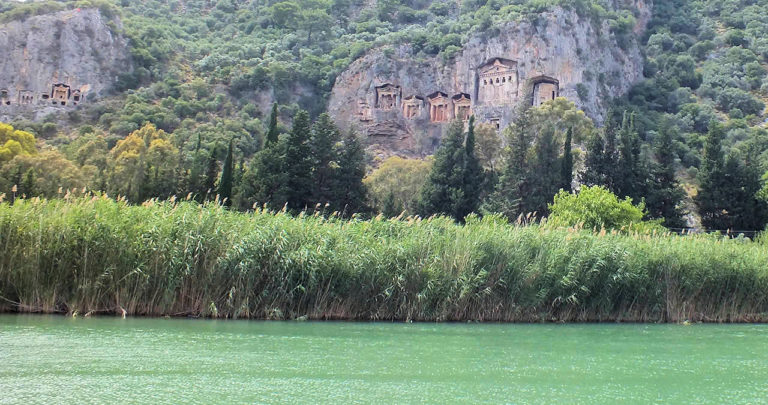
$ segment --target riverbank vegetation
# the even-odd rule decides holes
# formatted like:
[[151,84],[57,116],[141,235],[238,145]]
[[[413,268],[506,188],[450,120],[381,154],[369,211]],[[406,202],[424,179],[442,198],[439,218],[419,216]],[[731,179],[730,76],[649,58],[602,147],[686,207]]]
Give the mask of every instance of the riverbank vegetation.
[[267,319],[321,319],[431,321],[625,321],[663,322],[692,321],[735,322],[768,321],[768,251],[764,243],[706,235],[684,236],[557,227],[546,224],[510,224],[500,216],[468,217],[464,226],[444,217],[346,220],[307,213],[298,216],[258,209],[251,213],[239,213],[213,203],[151,201],[138,206],[100,196],[69,196],[58,200],[24,199],[0,203],[0,307],[8,311],[107,314],[190,316]]

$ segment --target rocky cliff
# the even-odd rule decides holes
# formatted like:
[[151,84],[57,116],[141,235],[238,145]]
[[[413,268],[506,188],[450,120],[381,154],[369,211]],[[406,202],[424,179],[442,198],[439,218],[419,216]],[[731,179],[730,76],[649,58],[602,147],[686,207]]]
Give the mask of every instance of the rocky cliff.
[[475,115],[478,122],[491,124],[503,129],[512,120],[517,106],[523,103],[537,105],[555,97],[564,97],[572,101],[600,124],[611,97],[625,94],[631,86],[642,78],[643,60],[636,37],[643,32],[651,13],[650,5],[643,0],[636,0],[635,4],[637,20],[633,35],[620,47],[606,22],[596,27],[591,20],[579,16],[574,12],[559,8],[543,15],[535,22],[511,23],[472,38],[452,60],[444,63],[441,58],[417,59],[408,44],[391,49],[375,49],[355,62],[337,78],[329,104],[329,111],[343,128],[351,127],[366,135],[372,148],[380,155],[422,156],[433,153],[444,133],[450,120]]
[[119,73],[130,71],[131,67],[127,41],[111,29],[119,27],[119,21],[108,21],[97,9],[77,9],[33,17],[20,21],[16,21],[0,26],[0,117],[0,121],[8,121],[23,116],[34,119],[39,119],[49,114],[73,109],[98,97],[112,87]]

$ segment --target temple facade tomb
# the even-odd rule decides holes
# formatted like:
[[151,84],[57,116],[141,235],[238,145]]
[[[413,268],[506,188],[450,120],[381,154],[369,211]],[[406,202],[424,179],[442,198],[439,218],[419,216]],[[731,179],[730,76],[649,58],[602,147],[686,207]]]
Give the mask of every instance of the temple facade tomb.
[[69,100],[71,93],[70,86],[62,83],[57,83],[52,86],[51,97],[53,104],[59,104],[65,106]]
[[402,103],[403,105],[403,114],[406,119],[413,119],[418,117],[421,113],[422,107],[424,103],[423,97],[412,95],[405,98]]
[[32,105],[34,101],[34,94],[32,91],[26,90],[20,90],[18,93],[18,104],[21,105]]
[[452,97],[454,108],[454,117],[463,121],[469,120],[471,113],[471,99],[469,94],[464,93],[460,93]]
[[478,104],[506,105],[516,103],[518,96],[519,84],[517,62],[501,58],[494,58],[477,68],[477,77],[476,81],[477,85],[476,100]]
[[430,122],[445,122],[450,120],[450,103],[451,101],[445,93],[438,91],[428,96],[427,98],[430,108]]
[[399,86],[396,86],[389,83],[376,87],[376,108],[383,110],[391,110],[397,108],[399,104],[401,91]]
[[373,120],[371,108],[368,102],[364,101],[358,101],[358,117],[361,122],[369,122]]
[[544,103],[559,97],[559,80],[546,76],[538,76],[531,79],[532,89],[533,87],[532,102],[532,106],[539,106]]

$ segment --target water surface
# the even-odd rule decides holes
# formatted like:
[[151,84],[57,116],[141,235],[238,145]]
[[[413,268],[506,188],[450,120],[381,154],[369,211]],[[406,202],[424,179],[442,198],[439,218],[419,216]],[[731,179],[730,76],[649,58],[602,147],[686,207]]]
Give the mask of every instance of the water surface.
[[768,325],[523,325],[270,322],[148,319],[80,318],[4,315],[0,316],[0,404],[133,403],[533,403],[606,404],[671,403],[765,403],[768,399]]

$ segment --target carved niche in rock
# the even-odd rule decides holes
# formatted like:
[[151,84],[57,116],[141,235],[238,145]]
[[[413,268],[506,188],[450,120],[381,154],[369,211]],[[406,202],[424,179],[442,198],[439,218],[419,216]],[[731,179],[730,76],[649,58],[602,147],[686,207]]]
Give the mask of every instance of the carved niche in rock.
[[458,119],[465,121],[469,120],[471,113],[471,99],[469,94],[461,93],[456,95],[452,98],[454,106],[454,116]]
[[384,84],[376,87],[376,102],[377,100],[376,108],[383,110],[391,110],[397,107],[400,100],[400,87],[393,85],[389,83]]
[[406,119],[412,119],[416,118],[420,116],[424,100],[423,97],[412,95],[413,96],[406,97],[403,101],[403,114]]
[[539,106],[544,103],[559,97],[559,80],[544,75],[532,78],[531,81],[533,88],[532,106]]
[[76,105],[82,101],[83,99],[83,95],[81,91],[76,89],[71,92],[71,97],[73,101],[73,104]]
[[0,104],[3,105],[10,105],[11,103],[10,94],[8,90],[6,89],[0,89]]
[[478,104],[485,105],[504,105],[513,104],[518,99],[518,89],[519,85],[517,62],[510,60],[499,58],[494,58],[477,68],[477,87],[476,100]]
[[450,100],[446,94],[438,91],[432,94],[427,97],[430,108],[430,118],[431,122],[445,122],[450,120]]
[[57,104],[64,106],[66,105],[70,97],[71,93],[70,86],[62,83],[57,83],[52,86],[51,98],[54,105]]
[[361,122],[369,122],[373,119],[370,105],[365,101],[358,101],[358,117]]
[[18,103],[21,105],[29,105],[33,104],[34,100],[34,96],[32,91],[26,90],[20,90],[18,94]]

